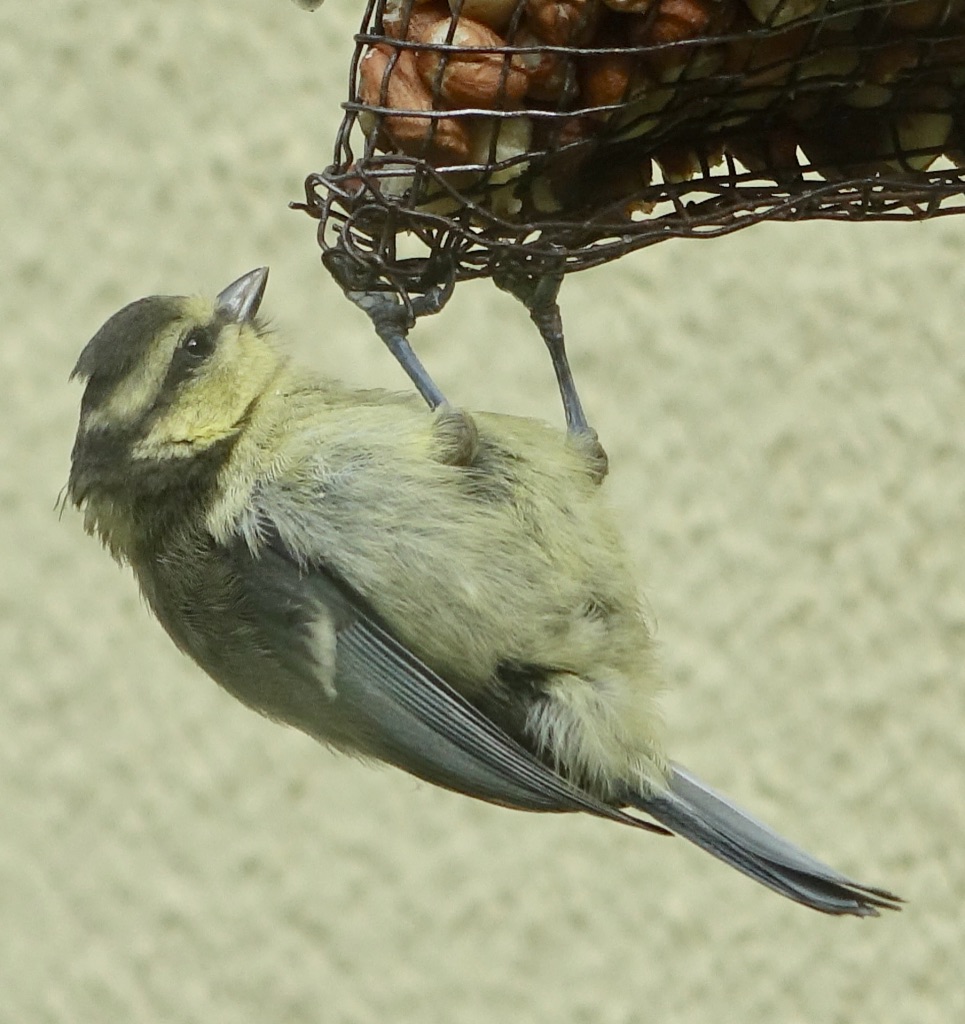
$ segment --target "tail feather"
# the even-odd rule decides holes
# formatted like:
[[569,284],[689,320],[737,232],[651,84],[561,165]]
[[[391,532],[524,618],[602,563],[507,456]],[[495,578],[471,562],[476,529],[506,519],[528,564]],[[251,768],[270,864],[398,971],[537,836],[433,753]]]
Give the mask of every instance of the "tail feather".
[[673,765],[666,790],[647,795],[629,793],[628,802],[680,835],[762,884],[791,899],[822,912],[836,915],[877,916],[880,909],[900,909],[901,899],[888,891],[859,884],[831,868],[782,837],[697,779],[682,767]]

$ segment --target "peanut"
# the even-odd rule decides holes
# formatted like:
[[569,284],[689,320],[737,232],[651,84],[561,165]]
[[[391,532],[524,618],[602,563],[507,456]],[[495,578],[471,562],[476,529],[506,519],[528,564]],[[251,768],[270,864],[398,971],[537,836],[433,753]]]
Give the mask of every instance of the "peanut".
[[376,116],[377,122],[370,132],[383,131],[395,148],[409,155],[423,158],[434,164],[463,163],[468,159],[470,146],[467,128],[455,117],[430,118],[411,116],[405,112],[426,112],[434,110],[431,95],[418,75],[415,54],[411,51],[395,51],[384,42],[371,47],[360,63],[359,98],[364,105],[387,107],[401,112]]
[[[422,80],[431,92],[436,92],[450,105],[502,109],[516,105],[526,92],[529,83],[520,55],[513,56],[484,49],[505,47],[505,41],[490,28],[467,18],[459,18],[452,35],[451,46],[461,48],[457,51],[421,50],[417,52],[417,67]],[[414,41],[432,44],[445,44],[451,29],[449,18],[438,22]]]

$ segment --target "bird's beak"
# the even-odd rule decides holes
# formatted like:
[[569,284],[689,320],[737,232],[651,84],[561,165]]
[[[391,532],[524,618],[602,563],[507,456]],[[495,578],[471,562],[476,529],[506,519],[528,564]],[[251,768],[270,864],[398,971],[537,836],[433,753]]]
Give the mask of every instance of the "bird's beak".
[[219,293],[216,302],[216,312],[230,322],[239,323],[251,321],[258,312],[265,290],[269,271],[266,266],[251,271],[236,280]]

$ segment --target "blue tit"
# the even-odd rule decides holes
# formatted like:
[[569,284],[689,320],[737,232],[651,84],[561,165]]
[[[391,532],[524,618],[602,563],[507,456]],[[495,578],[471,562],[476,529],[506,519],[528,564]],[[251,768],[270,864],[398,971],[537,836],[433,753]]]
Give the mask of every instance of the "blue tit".
[[892,893],[854,882],[791,844],[664,756],[657,698],[662,678],[627,555],[606,503],[595,436],[585,430],[564,432],[530,419],[425,406],[415,395],[350,388],[295,365],[258,316],[268,272],[258,268],[229,285],[215,298],[152,296],[132,303],[111,317],[84,348],[73,374],[86,382],[69,479],[68,496],[116,559],[130,566],[151,609],[177,646],[230,693],[264,715],[302,730],[333,748],[393,765],[434,784],[486,801],[525,811],[586,813],[657,833],[675,832],[785,897],[830,914],[873,915],[900,902]]

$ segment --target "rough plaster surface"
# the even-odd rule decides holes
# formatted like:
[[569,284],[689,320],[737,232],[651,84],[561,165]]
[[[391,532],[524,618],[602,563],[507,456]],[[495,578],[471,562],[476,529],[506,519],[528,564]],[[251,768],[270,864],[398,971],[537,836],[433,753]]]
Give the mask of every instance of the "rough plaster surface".
[[[125,4],[53,0],[0,7],[3,243],[0,435],[0,658],[0,1021],[18,1024],[297,1022],[587,1022],[945,1023],[965,1018],[965,425],[965,220],[896,227],[764,226],[712,243],[669,243],[567,282],[563,301],[577,375],[613,462],[610,486],[661,633],[674,754],[842,869],[905,894],[907,910],[876,921],[831,920],[780,900],[679,841],[650,838],[597,821],[520,815],[474,803],[335,756],[237,706],[175,651],[141,606],[134,586],[54,503],[64,479],[80,391],[65,378],[85,339],[122,302],[153,291],[214,290],[256,264],[273,266],[267,309],[303,357],[361,384],[404,385],[399,372],[318,266],[312,223],[285,208],[305,173],[328,163],[357,2],[334,0],[313,16],[282,0],[171,0]],[[462,288],[448,311],[420,329],[416,341],[444,389],[457,402],[560,419],[551,374],[524,313],[489,285]]]

